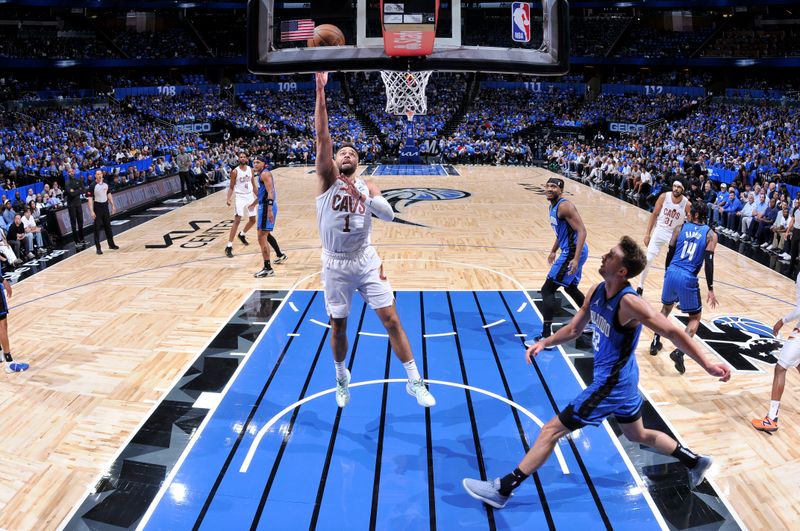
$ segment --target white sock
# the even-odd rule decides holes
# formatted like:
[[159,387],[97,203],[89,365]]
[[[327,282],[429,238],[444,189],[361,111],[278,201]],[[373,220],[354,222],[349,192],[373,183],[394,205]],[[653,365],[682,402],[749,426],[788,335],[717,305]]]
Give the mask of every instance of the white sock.
[[768,414],[769,418],[773,420],[777,418],[780,404],[780,401],[772,400],[771,399],[769,412]]
[[231,247],[233,246],[232,241],[229,241],[226,246],[227,247]]
[[406,371],[409,380],[417,380],[421,379],[419,372],[416,366],[415,360],[412,358],[410,361],[403,363],[403,366]]
[[245,236],[245,235],[244,231],[240,231],[239,234],[239,236]]
[[643,289],[643,288],[649,269],[650,262],[648,262],[644,269],[640,274],[639,279],[639,285],[638,287]]
[[336,372],[336,378],[338,379],[342,379],[346,377],[346,374],[347,370],[344,361],[338,362],[339,361],[334,361],[335,368]]

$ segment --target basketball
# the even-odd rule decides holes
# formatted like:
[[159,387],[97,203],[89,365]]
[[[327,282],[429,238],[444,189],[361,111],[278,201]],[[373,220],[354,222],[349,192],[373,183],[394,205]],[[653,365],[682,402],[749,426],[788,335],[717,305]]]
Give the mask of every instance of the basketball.
[[342,31],[337,26],[330,24],[322,24],[315,27],[313,38],[307,40],[308,47],[329,46],[340,46],[345,44],[345,37]]

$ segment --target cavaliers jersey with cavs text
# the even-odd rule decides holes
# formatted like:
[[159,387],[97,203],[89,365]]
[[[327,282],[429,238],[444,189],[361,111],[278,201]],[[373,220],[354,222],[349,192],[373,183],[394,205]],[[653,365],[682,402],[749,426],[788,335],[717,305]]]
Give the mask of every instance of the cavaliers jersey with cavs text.
[[235,168],[235,176],[234,191],[236,195],[252,196],[254,192],[252,188],[252,179],[253,175],[251,166],[248,166],[243,170],[240,165]]
[[[334,253],[354,253],[361,250],[370,245],[371,227],[371,216],[363,202],[351,196],[347,191],[343,182],[337,179],[325,192],[316,198],[317,219],[323,250]],[[369,189],[362,179],[355,179],[355,187],[369,198]]]
[[685,222],[685,211],[688,200],[687,196],[682,196],[682,200],[676,205],[672,200],[672,196],[671,192],[667,192],[661,210],[658,215],[656,223],[656,230],[660,230],[671,234]]

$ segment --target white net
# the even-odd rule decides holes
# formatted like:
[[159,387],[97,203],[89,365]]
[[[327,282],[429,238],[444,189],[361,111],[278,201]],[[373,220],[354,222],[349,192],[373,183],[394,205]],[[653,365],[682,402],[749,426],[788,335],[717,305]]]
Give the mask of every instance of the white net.
[[380,71],[386,89],[387,101],[385,109],[387,113],[399,115],[405,114],[410,121],[414,115],[427,113],[427,102],[425,92],[432,71]]

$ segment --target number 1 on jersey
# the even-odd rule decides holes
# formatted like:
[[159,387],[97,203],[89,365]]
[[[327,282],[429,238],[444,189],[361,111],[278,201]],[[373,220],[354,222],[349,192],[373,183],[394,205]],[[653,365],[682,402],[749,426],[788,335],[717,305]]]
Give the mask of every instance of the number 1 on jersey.
[[349,226],[349,221],[350,215],[348,214],[345,218],[345,223],[344,227],[343,232],[351,232],[351,230]]

